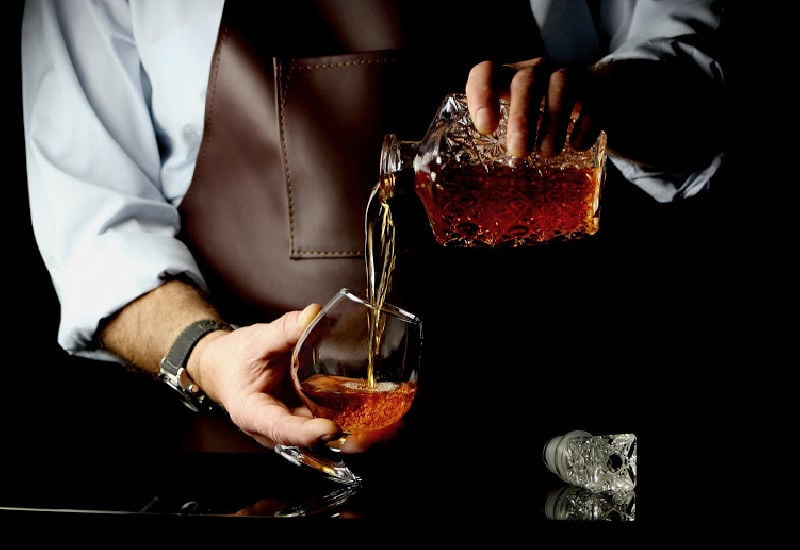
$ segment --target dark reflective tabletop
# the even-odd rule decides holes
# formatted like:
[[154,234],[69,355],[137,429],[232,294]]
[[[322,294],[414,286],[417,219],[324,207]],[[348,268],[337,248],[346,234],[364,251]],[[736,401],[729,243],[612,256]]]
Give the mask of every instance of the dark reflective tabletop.
[[[350,466],[364,478],[361,488],[353,489],[325,480],[290,463],[238,433],[223,416],[194,416],[156,383],[122,371],[115,365],[69,359],[36,398],[21,402],[4,417],[27,420],[4,428],[4,460],[0,496],[0,523],[21,514],[38,521],[93,521],[104,515],[124,527],[153,517],[262,518],[290,529],[299,520],[330,520],[378,524],[411,522],[478,526],[492,524],[541,526],[558,520],[547,519],[547,510],[565,506],[565,484],[545,468],[540,455],[546,428],[538,427],[532,415],[510,407],[485,409],[484,386],[463,393],[458,405],[465,410],[427,414],[422,400],[396,440],[372,448],[368,454],[349,457]],[[642,508],[637,491],[636,500],[602,518],[625,529],[637,528],[640,518],[623,526]],[[639,423],[620,419],[620,429],[638,430]],[[549,430],[555,432],[568,425],[558,421]],[[80,379],[80,391],[66,392]]]

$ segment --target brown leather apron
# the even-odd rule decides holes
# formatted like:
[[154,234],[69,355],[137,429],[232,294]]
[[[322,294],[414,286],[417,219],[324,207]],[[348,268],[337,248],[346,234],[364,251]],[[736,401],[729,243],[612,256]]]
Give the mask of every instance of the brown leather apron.
[[[540,44],[527,2],[513,2],[479,17],[456,2],[345,0],[312,0],[262,3],[227,0],[209,78],[204,135],[192,183],[180,207],[183,223],[181,235],[196,257],[218,308],[234,323],[262,321],[312,302],[324,303],[342,286],[363,294],[366,287],[364,252],[364,214],[370,191],[378,181],[380,149],[384,134],[395,133],[402,139],[421,139],[446,92],[463,90],[469,68],[482,59],[514,60],[535,56]],[[399,246],[405,250],[419,249],[431,241],[420,210],[409,204],[406,219],[396,219]],[[410,251],[399,258],[392,293],[408,293],[419,270]]]

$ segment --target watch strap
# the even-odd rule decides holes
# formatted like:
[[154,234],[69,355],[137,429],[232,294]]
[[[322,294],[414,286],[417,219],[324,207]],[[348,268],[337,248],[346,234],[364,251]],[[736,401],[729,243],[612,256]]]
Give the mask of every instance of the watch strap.
[[203,337],[217,330],[232,330],[231,326],[223,321],[206,319],[194,322],[187,326],[176,339],[166,356],[160,361],[159,377],[171,387],[181,394],[187,407],[197,412],[210,409],[210,401],[198,386],[189,377],[186,368],[191,351]]

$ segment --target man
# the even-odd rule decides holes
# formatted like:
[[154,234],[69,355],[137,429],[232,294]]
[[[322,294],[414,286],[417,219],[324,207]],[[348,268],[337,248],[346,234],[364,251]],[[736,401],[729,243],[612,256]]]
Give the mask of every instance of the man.
[[490,132],[496,126],[498,97],[510,96],[509,148],[520,156],[534,147],[549,155],[562,149],[567,119],[576,106],[580,113],[576,146],[588,146],[601,128],[607,131],[611,161],[632,187],[660,203],[687,201],[707,193],[723,161],[722,115],[723,68],[716,49],[724,2],[552,2],[508,3],[516,12],[496,7],[483,19],[453,9],[388,2],[329,2],[325,10],[295,3],[253,16],[242,3],[213,0],[182,2],[65,2],[29,0],[25,7],[22,37],[24,122],[31,212],[37,240],[60,301],[59,345],[72,354],[124,362],[155,374],[166,365],[165,378],[199,409],[212,402],[226,409],[233,423],[260,444],[311,444],[337,437],[340,428],[330,421],[315,418],[293,398],[287,379],[288,354],[302,330],[334,288],[363,284],[363,212],[376,169],[380,136],[392,129],[402,136],[422,131],[443,93],[465,81],[471,114],[480,132]]

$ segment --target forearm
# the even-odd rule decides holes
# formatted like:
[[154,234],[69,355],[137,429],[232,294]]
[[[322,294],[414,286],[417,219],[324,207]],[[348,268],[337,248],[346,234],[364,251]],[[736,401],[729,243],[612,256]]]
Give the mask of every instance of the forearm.
[[159,370],[159,364],[183,329],[193,322],[205,319],[221,319],[220,315],[199,290],[184,281],[172,280],[142,296],[121,310],[107,322],[100,332],[100,339],[105,349],[140,369],[156,374]]

